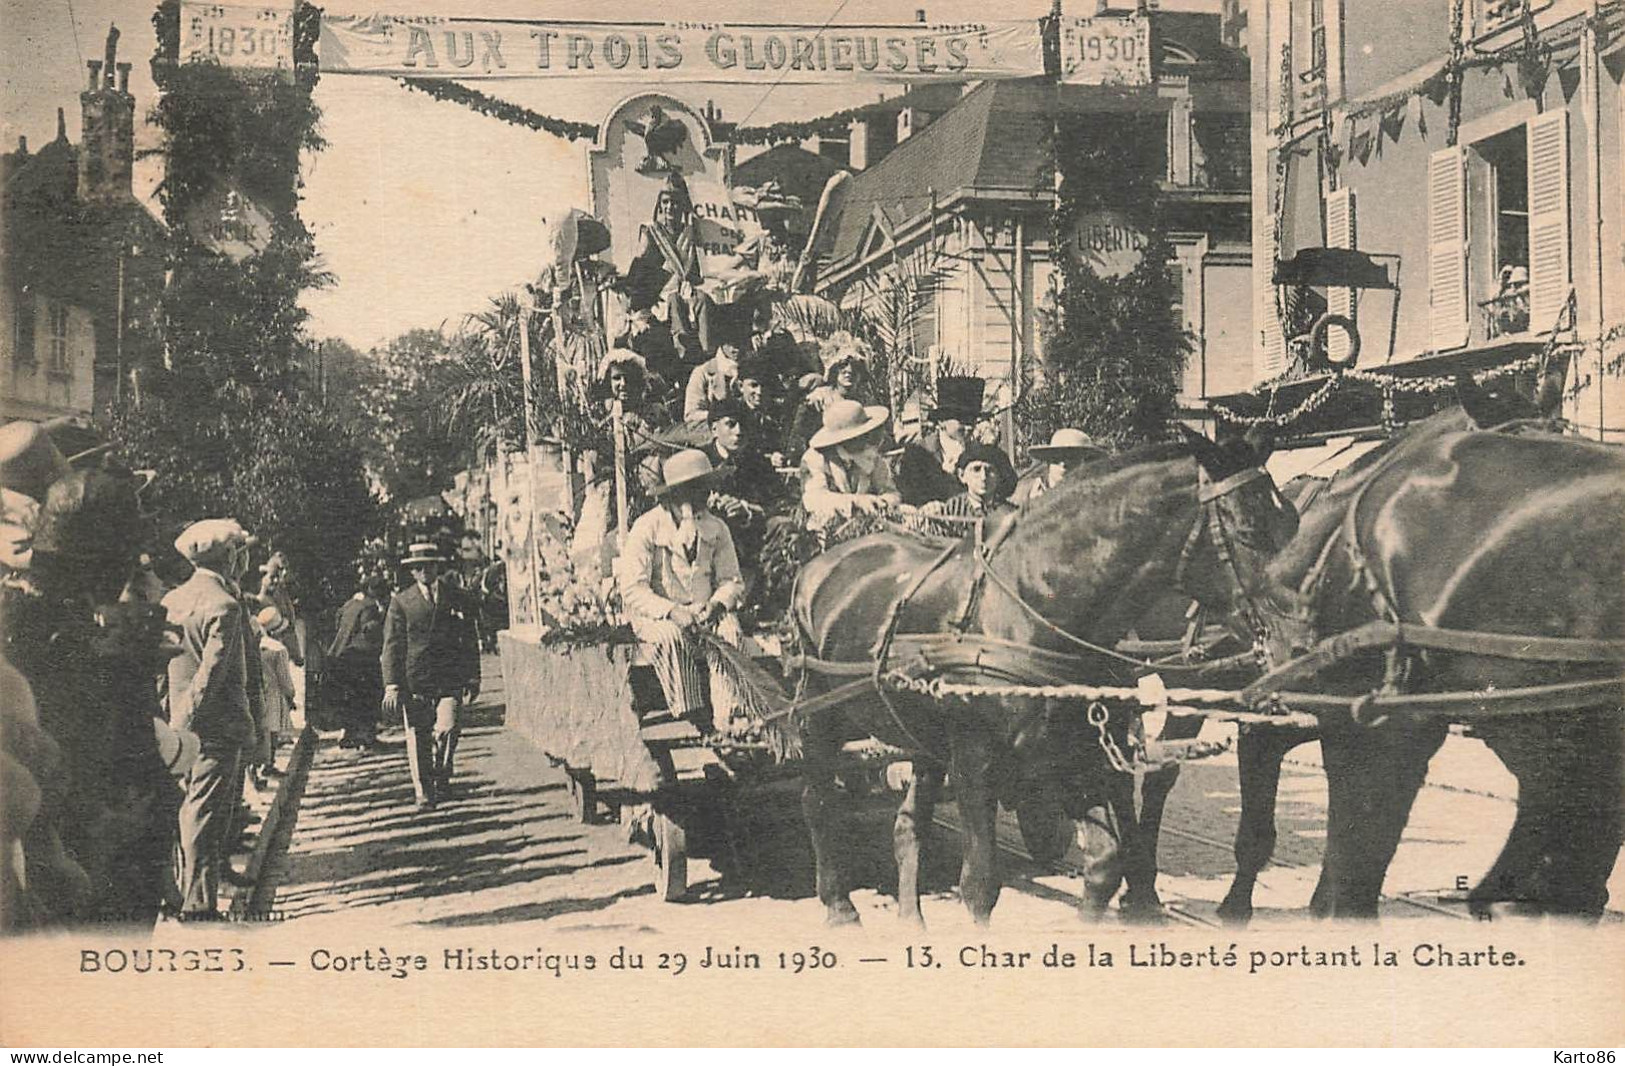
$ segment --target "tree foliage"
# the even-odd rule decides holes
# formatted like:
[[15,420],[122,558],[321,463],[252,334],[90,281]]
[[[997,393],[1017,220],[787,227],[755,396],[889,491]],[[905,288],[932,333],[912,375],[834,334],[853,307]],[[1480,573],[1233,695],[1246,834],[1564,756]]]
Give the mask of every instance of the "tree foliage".
[[1052,247],[1063,247],[1080,217],[1106,210],[1146,237],[1140,265],[1122,277],[1103,277],[1071,254],[1058,257],[1060,286],[1057,298],[1042,312],[1041,325],[1046,355],[1043,380],[1023,397],[1021,422],[1034,440],[1046,438],[1054,428],[1070,424],[1119,447],[1165,438],[1178,413],[1175,401],[1191,341],[1174,315],[1178,282],[1170,274],[1171,247],[1162,226],[1162,194],[1159,180],[1165,172],[1163,136],[1141,127],[1143,116],[1093,114],[1060,122],[1055,148],[1062,179],[1055,212]]
[[[166,363],[112,418],[111,432],[125,461],[159,475],[143,499],[156,510],[165,535],[201,517],[236,516],[269,546],[287,553],[308,594],[348,595],[352,560],[379,520],[363,472],[362,449],[338,410],[325,405],[305,373],[317,357],[303,331],[307,313],[298,305],[301,292],[328,280],[316,261],[313,241],[297,214],[300,154],[321,148],[317,112],[306,85],[199,64],[174,65],[175,5],[167,2],[155,17],[161,48],[153,66],[164,92],[152,115],[162,137],[167,172],[159,192],[169,230],[167,249],[169,279],[162,302]],[[198,212],[214,210],[226,189],[253,203],[271,219],[268,245],[237,263],[194,238],[192,223]]]

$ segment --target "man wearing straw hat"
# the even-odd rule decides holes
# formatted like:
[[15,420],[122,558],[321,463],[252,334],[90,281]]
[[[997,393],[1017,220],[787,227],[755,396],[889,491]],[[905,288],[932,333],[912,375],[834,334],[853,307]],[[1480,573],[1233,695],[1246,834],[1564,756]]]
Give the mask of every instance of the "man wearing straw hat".
[[802,501],[812,530],[823,534],[854,513],[871,513],[898,506],[902,499],[882,450],[881,432],[890,415],[884,406],[866,406],[854,400],[838,400],[824,411],[821,428],[812,437],[801,462]]
[[[657,505],[634,522],[617,565],[623,602],[634,634],[654,648],[654,664],[673,714],[688,716],[704,708],[706,694],[701,684],[701,649],[697,649],[689,633],[708,626],[722,642],[738,647],[743,637],[736,612],[745,590],[733,540],[727,525],[707,508],[716,473],[705,452],[691,449],[675,453],[663,463],[663,482],[655,491]],[[714,661],[708,669],[713,728],[726,733],[739,707],[739,693]]]
[[1089,461],[1109,454],[1083,431],[1075,428],[1063,427],[1055,431],[1047,445],[1034,445],[1029,448],[1029,456],[1036,462],[1047,465],[1028,471],[1018,484],[1013,501],[1018,505],[1037,498],[1059,483],[1067,472]]
[[404,715],[408,758],[418,809],[431,809],[447,795],[459,732],[459,712],[464,700],[477,697],[480,685],[480,668],[471,615],[457,586],[440,580],[441,567],[451,561],[434,543],[414,543],[401,564],[411,572],[413,584],[393,596],[385,617],[381,663],[384,687],[383,707],[386,713]]

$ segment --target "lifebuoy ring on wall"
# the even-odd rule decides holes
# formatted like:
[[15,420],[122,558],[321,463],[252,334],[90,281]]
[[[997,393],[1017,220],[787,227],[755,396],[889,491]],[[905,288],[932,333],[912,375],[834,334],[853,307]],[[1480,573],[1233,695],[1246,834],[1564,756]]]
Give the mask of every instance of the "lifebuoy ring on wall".
[[[1309,335],[1312,362],[1315,367],[1323,366],[1335,372],[1353,368],[1356,364],[1361,350],[1361,339],[1357,326],[1348,316],[1334,313],[1325,313],[1313,325]],[[1330,357],[1326,343],[1329,330],[1334,327],[1342,328],[1348,338],[1348,350],[1346,356],[1340,360],[1334,360]]]

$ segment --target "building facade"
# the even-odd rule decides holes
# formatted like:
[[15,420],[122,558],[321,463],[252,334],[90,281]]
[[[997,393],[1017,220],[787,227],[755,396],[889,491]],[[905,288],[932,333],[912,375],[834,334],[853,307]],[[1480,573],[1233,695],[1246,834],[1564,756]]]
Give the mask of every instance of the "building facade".
[[82,138],[78,146],[68,141],[65,115],[59,108],[56,138],[31,155],[25,139],[0,159],[3,218],[0,230],[0,418],[40,420],[89,416],[113,402],[127,372],[161,357],[157,318],[163,283],[163,226],[133,195],[135,98],[128,92],[129,63],[116,63],[116,29],[110,37],[105,61],[91,61],[87,89],[81,94]]
[[1044,366],[1039,314],[1058,280],[1057,255],[1079,254],[1104,270],[1132,263],[1145,239],[1108,213],[1088,218],[1054,242],[1053,130],[1056,122],[1085,120],[1104,137],[1127,136],[1160,146],[1149,164],[1164,195],[1160,225],[1175,251],[1168,267],[1177,277],[1177,315],[1192,344],[1181,391],[1191,399],[1245,387],[1251,380],[1253,350],[1246,54],[1224,44],[1218,4],[1209,12],[1125,13],[1150,20],[1156,52],[1147,84],[1057,86],[1048,78],[981,83],[949,103],[940,91],[904,96],[886,113],[855,122],[847,147],[856,173],[835,205],[836,212],[814,251],[820,263],[817,291],[838,299],[869,288],[880,292],[897,276],[933,276],[932,292],[915,318],[911,348],[917,357],[989,380],[989,404],[1005,405]]
[[[1562,412],[1581,433],[1604,436],[1624,425],[1625,385],[1617,371],[1625,320],[1625,121],[1625,6],[1614,0],[1255,0],[1250,16],[1253,109],[1254,313],[1259,326],[1252,377],[1255,384],[1291,374],[1310,326],[1321,314],[1345,315],[1358,325],[1361,369],[1399,379],[1445,379],[1461,371],[1522,370],[1562,362]],[[1381,266],[1393,287],[1387,290],[1278,286],[1275,265],[1311,248],[1356,249]],[[1346,353],[1348,342],[1340,330],[1329,333],[1334,357]]]

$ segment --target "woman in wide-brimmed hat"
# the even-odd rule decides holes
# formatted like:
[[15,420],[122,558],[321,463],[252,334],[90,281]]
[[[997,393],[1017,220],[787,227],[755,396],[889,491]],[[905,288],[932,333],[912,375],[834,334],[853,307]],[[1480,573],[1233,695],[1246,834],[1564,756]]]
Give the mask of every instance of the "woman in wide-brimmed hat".
[[1019,504],[1038,498],[1059,483],[1067,472],[1086,462],[1105,456],[1109,453],[1084,432],[1076,428],[1065,427],[1055,430],[1047,444],[1034,444],[1027,451],[1034,463],[1043,464],[1026,472],[1019,483],[1015,495],[1015,502]]
[[802,400],[792,424],[791,439],[794,447],[804,447],[820,428],[824,413],[833,405],[842,401],[866,402],[870,395],[871,377],[866,346],[843,330],[820,342],[820,357],[824,367],[821,383],[812,388]]
[[820,429],[812,435],[801,463],[802,503],[809,516],[809,529],[826,534],[834,525],[856,513],[872,513],[899,505],[902,499],[883,451],[883,429],[890,415],[884,406],[866,406],[854,400],[835,401],[824,412]]
[[[639,639],[653,646],[655,668],[673,713],[686,716],[704,709],[706,693],[701,666],[706,657],[687,634],[698,627],[710,627],[722,641],[737,647],[743,638],[737,610],[745,592],[734,542],[726,524],[707,507],[717,472],[703,451],[688,448],[667,458],[663,466],[663,482],[656,491],[657,505],[634,522],[618,563],[619,585],[628,620]],[[729,730],[739,705],[738,693],[725,673],[713,662],[709,667],[709,688],[713,727],[720,732]]]

